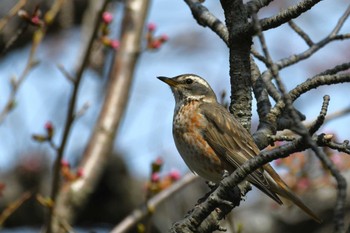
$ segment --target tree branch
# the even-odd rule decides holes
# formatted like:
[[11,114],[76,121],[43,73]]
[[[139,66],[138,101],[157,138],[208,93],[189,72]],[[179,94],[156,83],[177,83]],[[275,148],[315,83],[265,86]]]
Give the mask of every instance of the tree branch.
[[61,163],[65,150],[68,139],[70,133],[74,122],[75,114],[75,110],[78,94],[78,92],[85,68],[87,67],[89,59],[92,49],[93,43],[97,35],[99,27],[102,14],[107,5],[108,1],[109,0],[105,0],[103,4],[97,13],[97,15],[93,31],[85,51],[77,72],[75,80],[71,97],[69,101],[67,114],[66,117],[66,121],[62,136],[61,142],[57,150],[57,153],[53,169],[53,179],[51,187],[51,192],[50,196],[53,203],[53,207],[50,207],[47,221],[46,226],[46,232],[49,233],[53,232],[57,232],[57,226],[53,226],[54,222],[56,207],[59,207],[56,202],[60,186],[60,179]]
[[261,28],[262,26],[262,31],[265,31],[270,29],[275,28],[285,23],[286,23],[292,19],[296,18],[302,14],[309,10],[314,6],[322,0],[305,0],[303,1],[298,3],[297,5],[289,7],[278,14],[276,16],[260,20]]
[[179,191],[192,183],[199,178],[192,173],[187,173],[182,179],[175,183],[171,186],[153,197],[147,201],[146,205],[134,210],[130,215],[125,218],[115,227],[113,229],[110,233],[122,233],[127,232],[134,226],[146,217],[150,215],[155,211],[156,211],[157,207],[167,200]]
[[111,151],[115,136],[126,106],[135,67],[141,50],[140,47],[145,20],[149,5],[149,1],[145,0],[128,0],[125,4],[125,10],[122,24],[121,35],[121,46],[115,56],[113,67],[110,74],[110,82],[108,86],[105,102],[103,104],[101,112],[92,135],[83,155],[83,159],[79,166],[84,172],[84,176],[73,182],[63,189],[60,190],[57,201],[57,207],[56,216],[58,220],[64,223],[71,223],[74,219],[76,212],[86,201],[99,179],[105,164]]
[[185,1],[190,8],[193,16],[197,21],[198,24],[204,27],[208,27],[214,32],[228,45],[228,36],[229,38],[227,27],[218,19],[204,6],[203,6],[199,0],[185,0]]
[[221,4],[224,11],[226,21],[226,25],[228,29],[229,35],[230,63],[231,100],[229,111],[233,114],[249,132],[251,124],[251,111],[252,97],[251,90],[252,84],[251,77],[250,50],[252,43],[252,35],[246,35],[239,37],[235,37],[234,33],[238,26],[239,25],[246,24],[248,17],[246,9],[241,0],[221,0]]
[[308,79],[304,82],[300,84],[289,92],[291,97],[293,101],[300,97],[303,94],[311,90],[319,87],[325,85],[332,85],[346,82],[350,82],[350,74],[339,74],[335,75],[328,75],[316,76]]

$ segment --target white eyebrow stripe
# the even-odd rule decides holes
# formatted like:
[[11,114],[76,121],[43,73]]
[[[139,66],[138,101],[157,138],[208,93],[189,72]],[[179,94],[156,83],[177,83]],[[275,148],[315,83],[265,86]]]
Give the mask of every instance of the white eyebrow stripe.
[[190,75],[192,76],[188,76],[190,77],[197,82],[207,87],[209,87],[209,84],[203,79],[197,76],[196,76]]

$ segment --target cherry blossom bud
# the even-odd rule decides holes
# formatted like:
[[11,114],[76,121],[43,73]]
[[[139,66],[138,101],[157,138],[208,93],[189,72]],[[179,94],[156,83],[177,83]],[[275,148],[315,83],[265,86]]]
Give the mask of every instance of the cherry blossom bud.
[[111,23],[113,19],[113,15],[109,12],[108,13],[107,11],[103,13],[102,18],[104,23],[109,24]]
[[49,121],[45,123],[44,128],[46,129],[48,138],[51,139],[54,134],[54,128],[53,124]]
[[147,29],[152,32],[156,29],[156,24],[154,23],[150,23],[147,25]]
[[168,35],[164,34],[162,36],[161,34],[160,40],[161,42],[165,42],[168,41],[169,38]]
[[78,178],[83,177],[84,176],[84,172],[83,168],[80,167],[80,169],[79,167],[76,174]]
[[159,182],[160,180],[160,176],[158,172],[154,172],[156,173],[152,173],[151,177],[151,181],[154,182]]
[[110,42],[110,46],[114,49],[118,49],[120,44],[118,40],[111,40]]
[[63,159],[62,161],[61,159],[61,166],[64,167],[70,167],[70,165],[68,161]]
[[179,171],[175,169],[173,169],[169,172],[169,176],[172,180],[176,181],[180,179],[181,177],[181,175]]

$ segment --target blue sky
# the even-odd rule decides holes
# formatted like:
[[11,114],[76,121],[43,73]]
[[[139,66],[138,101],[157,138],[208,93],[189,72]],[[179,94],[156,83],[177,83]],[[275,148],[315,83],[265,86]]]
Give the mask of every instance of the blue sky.
[[[165,169],[177,168],[183,172],[187,170],[173,143],[171,130],[174,101],[170,89],[156,78],[156,76],[173,76],[185,73],[195,73],[207,79],[216,93],[229,89],[228,50],[224,43],[209,29],[198,26],[184,1],[173,1],[153,0],[148,20],[158,25],[156,33],[169,35],[169,41],[157,52],[143,52],[139,60],[127,110],[115,143],[115,149],[122,152],[129,167],[135,175],[142,176],[149,174],[151,161],[160,156],[165,160]],[[48,119],[57,126],[56,142],[60,139],[60,132],[65,116],[67,103],[71,90],[71,86],[58,70],[55,64],[62,64],[71,72],[76,65],[81,46],[79,29],[75,28],[47,37],[36,55],[41,62],[29,75],[17,95],[17,107],[0,127],[0,170],[5,170],[21,158],[18,156],[32,150],[51,151],[47,145],[35,143],[30,138],[31,134],[43,132],[43,126]],[[93,71],[89,70],[85,73],[79,96],[78,106],[82,106],[85,102],[89,102],[91,107],[76,123],[70,138],[66,155],[69,160],[79,157],[89,136],[98,112],[103,94],[106,77],[101,78]],[[319,52],[309,60],[280,72],[288,89],[317,73],[325,69],[349,60],[349,42],[336,42]],[[328,34],[344,10],[345,0],[334,0],[332,1],[323,1],[308,14],[295,21],[316,41]],[[330,113],[350,105],[347,98],[350,88],[349,84],[316,89],[302,97],[296,102],[296,106],[311,120],[315,118],[319,112],[324,93],[331,95]],[[275,60],[306,49],[305,43],[285,25],[280,29],[267,31],[266,36],[272,56]],[[8,81],[11,75],[19,75],[24,68],[29,51],[29,46],[12,52],[0,61],[0,106],[2,107],[9,93]],[[341,140],[350,138],[349,134],[343,125],[349,122],[350,117],[344,117],[326,125],[324,129],[331,132],[336,132]],[[219,18],[223,19],[221,7],[215,1],[207,1],[206,4]],[[348,21],[342,31],[349,32],[350,26]],[[254,110],[254,120],[258,119]],[[264,14],[272,13],[264,10]],[[277,7],[271,11],[278,11]]]

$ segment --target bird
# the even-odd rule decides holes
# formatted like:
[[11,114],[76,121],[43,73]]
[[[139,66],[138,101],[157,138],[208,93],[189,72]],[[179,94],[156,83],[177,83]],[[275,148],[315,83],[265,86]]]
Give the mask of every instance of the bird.
[[[175,102],[172,130],[174,141],[177,149],[186,164],[192,172],[211,182],[219,183],[221,180],[225,171],[230,174],[250,159],[260,154],[260,150],[254,141],[251,135],[228,110],[219,103],[214,92],[207,81],[199,76],[194,74],[184,74],[170,78],[163,76],[158,76],[157,78],[169,85],[174,96]],[[252,184],[280,205],[284,204],[281,199],[287,199],[296,205],[318,223],[323,221],[297,197],[277,173],[269,163],[264,165],[247,176],[246,180]]]

